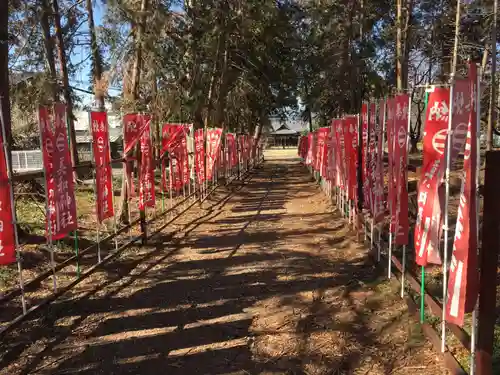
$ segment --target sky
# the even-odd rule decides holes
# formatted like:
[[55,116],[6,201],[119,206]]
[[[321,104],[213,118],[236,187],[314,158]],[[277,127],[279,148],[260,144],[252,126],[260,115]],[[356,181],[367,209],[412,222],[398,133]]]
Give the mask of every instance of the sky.
[[[91,66],[91,60],[87,59],[81,68],[70,81],[70,83],[73,87],[85,90],[88,90],[90,86],[90,79],[89,81]],[[77,46],[74,50],[70,57],[72,64],[78,64],[87,58],[90,52],[88,47],[84,46]],[[105,6],[96,1],[93,2],[94,8],[94,22],[97,28],[98,27],[103,25],[103,19],[106,11]],[[87,105],[91,103],[93,99],[93,95],[80,92],[76,93],[82,100],[82,105]],[[119,95],[121,90],[114,88],[109,88],[109,95]],[[174,11],[182,11],[182,5],[174,5],[170,8]],[[88,25],[85,21],[81,28],[81,32],[88,32]]]

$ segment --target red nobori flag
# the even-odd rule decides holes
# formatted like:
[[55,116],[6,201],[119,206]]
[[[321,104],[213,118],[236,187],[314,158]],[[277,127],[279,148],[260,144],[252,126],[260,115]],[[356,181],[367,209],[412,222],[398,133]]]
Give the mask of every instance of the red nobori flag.
[[145,126],[143,115],[136,113],[125,114],[122,120],[123,122],[124,144],[124,153],[126,173],[128,182],[127,186],[128,192],[128,199],[130,200],[135,197],[136,191],[132,174],[135,158],[128,156],[140,139]]
[[339,119],[335,119],[333,122],[334,129],[335,145],[335,159],[337,175],[336,176],[336,185],[344,190],[345,184],[345,169],[344,146],[345,148],[343,133],[343,120]]
[[375,155],[376,155],[374,166],[375,171],[374,190],[374,216],[375,224],[377,224],[383,220],[385,215],[384,198],[384,168],[383,161],[384,159],[383,134],[385,119],[385,101],[381,100],[379,103],[379,119],[377,123],[376,121],[374,134],[377,142],[376,151]]
[[362,143],[361,164],[362,180],[363,202],[363,207],[369,210],[370,206],[369,190],[368,169],[368,144],[369,134],[368,111],[368,104],[363,102],[361,110],[362,130]]
[[181,139],[181,150],[180,158],[181,164],[182,182],[183,186],[189,184],[190,180],[190,175],[189,162],[187,144],[187,139],[185,134]]
[[333,131],[333,126],[329,126],[331,127],[326,128],[326,140],[324,148],[324,157],[323,155],[324,161],[323,166],[322,173],[325,177],[327,181],[332,181],[334,178],[334,168],[333,161],[334,163],[333,154],[334,147],[333,142],[334,142]]
[[348,199],[354,199],[353,195],[353,191],[354,191],[351,187],[351,160],[353,156],[352,153],[352,138],[350,130],[349,132],[350,122],[346,117],[342,121],[342,132],[344,144],[343,151],[344,168],[345,176],[345,188],[347,193]]
[[395,215],[396,226],[395,245],[408,245],[409,222],[408,213],[407,169],[408,124],[409,114],[409,104],[410,97],[406,94],[400,94],[395,99],[396,107],[394,123],[394,150],[396,189],[395,202],[396,204]]
[[307,136],[307,146],[306,165],[312,166],[313,164],[314,144],[313,146],[314,140],[314,134],[313,132],[309,132]]
[[[178,191],[183,186],[189,182],[189,165],[186,136],[190,124],[164,124],[162,130],[162,155],[168,151],[170,154],[170,171],[171,175],[170,182],[170,189],[174,188]],[[164,171],[163,174],[165,176]]]
[[446,137],[449,115],[449,101],[450,91],[446,88],[436,88],[429,96],[426,114],[425,130],[423,144],[424,151],[421,181],[418,190],[418,212],[414,238],[417,264],[425,267],[428,263],[441,264],[438,246],[441,222],[441,211],[438,191],[444,172],[443,164],[446,145]]
[[124,115],[123,119],[124,133],[124,154],[126,155],[132,150],[139,140],[145,128],[146,124],[144,120],[143,115],[134,113]]
[[396,200],[396,185],[395,162],[395,132],[396,102],[396,98],[390,98],[387,103],[387,121],[386,126],[388,149],[388,201],[390,217],[390,230],[393,234],[395,232]]
[[324,153],[324,149],[326,141],[327,133],[327,128],[321,128],[316,131],[317,133],[317,138],[316,159],[316,170],[321,173],[322,171],[324,161],[323,157]]
[[477,249],[478,243],[477,210],[476,182],[478,158],[478,140],[477,105],[478,101],[477,94],[478,90],[477,83],[477,64],[469,64],[469,105],[464,112],[469,112],[470,118],[468,122],[468,129],[464,157],[462,186],[460,196],[460,203],[458,212],[449,278],[446,308],[446,320],[463,327],[464,321],[464,314],[471,312],[474,308],[478,295]]
[[375,207],[374,209],[375,201],[375,190],[376,172],[377,174],[376,165],[376,135],[375,131],[376,123],[376,104],[371,102],[369,109],[370,114],[368,134],[368,141],[367,164],[368,195],[369,201],[369,207],[372,217],[374,217]]
[[[468,130],[468,126],[470,119],[470,106],[471,102],[470,97],[470,82],[466,79],[457,79],[454,84],[453,97],[453,104],[452,108],[453,112],[452,119],[452,123],[451,154],[450,156],[451,160],[451,165],[453,165],[458,157],[459,153],[463,151],[466,142]],[[446,160],[446,151],[444,155],[444,160]]]
[[358,123],[358,118],[353,116],[345,117],[344,138],[345,136],[346,152],[348,163],[349,199],[354,200],[356,206],[358,201],[357,186],[358,147],[358,131],[357,127]]
[[[219,128],[207,130],[207,179],[209,180],[213,178],[214,168],[218,159],[221,146],[221,141],[222,129]],[[246,143],[243,137],[243,147],[246,147]]]
[[229,156],[229,167],[232,168],[237,165],[238,162],[238,158],[236,146],[236,139],[234,134],[227,134],[226,137]]
[[107,218],[113,217],[114,213],[113,201],[112,172],[110,162],[109,127],[106,112],[90,112],[90,119],[93,142],[93,149],[96,172],[97,213],[98,221],[102,223]]
[[54,105],[54,116],[53,121],[50,117],[49,110],[42,106],[39,111],[40,127],[42,142],[42,150],[48,195],[47,199],[48,203],[49,213],[46,226],[48,234],[50,222],[50,231],[54,240],[64,238],[68,233],[77,229],[76,207],[72,166],[68,141],[66,130],[66,105],[58,103]]
[[0,265],[7,265],[16,262],[15,236],[12,211],[12,207],[13,203],[11,199],[10,185],[8,177],[7,168],[6,156],[4,152],[4,148],[2,132],[0,132],[0,221],[2,225],[0,227]]
[[163,125],[162,130],[162,148],[161,155],[165,154],[165,152],[169,151],[177,147],[177,143],[182,142],[182,139],[185,139],[185,137],[191,124],[172,124],[168,123]]
[[205,148],[204,131],[205,130],[201,129],[196,130],[194,135],[195,151],[195,170],[199,185],[205,181]]
[[[170,173],[170,181],[171,182],[167,181],[166,164],[164,156],[165,152],[168,151],[171,140],[176,132],[182,127],[178,124],[164,124],[162,127],[162,151],[160,152],[161,158],[162,189],[165,190],[168,184],[170,190],[172,190],[173,179]],[[171,163],[172,163],[172,159],[170,154],[170,160],[169,169],[171,173],[173,169]]]
[[171,191],[174,189],[178,192],[182,187],[182,175],[181,162],[178,157],[180,154],[180,152],[174,149],[173,149],[170,155],[170,183],[169,187]]
[[139,198],[139,209],[143,211],[145,207],[155,207],[155,189],[154,168],[154,164],[152,152],[152,145],[150,131],[150,118],[144,118],[145,126],[140,140],[141,152],[141,160]]

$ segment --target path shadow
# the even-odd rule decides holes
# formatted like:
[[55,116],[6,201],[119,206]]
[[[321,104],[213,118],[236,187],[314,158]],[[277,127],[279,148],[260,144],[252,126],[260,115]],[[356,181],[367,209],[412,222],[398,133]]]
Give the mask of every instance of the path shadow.
[[[308,366],[326,370],[320,374],[349,374],[368,356],[390,372],[391,365],[383,353],[392,349],[378,340],[378,333],[369,331],[369,315],[357,300],[368,284],[376,284],[381,277],[363,250],[355,257],[343,257],[341,243],[347,238],[339,237],[326,242],[330,248],[322,252],[295,250],[285,245],[299,238],[313,239],[339,229],[339,223],[320,225],[321,217],[316,214],[303,215],[306,225],[302,231],[273,224],[286,220],[285,206],[298,190],[306,188],[311,195],[316,187],[307,184],[294,190],[295,181],[302,181],[308,176],[294,165],[288,168],[274,161],[266,166],[232,200],[231,215],[249,212],[245,215],[216,219],[225,205],[208,210],[202,219],[193,221],[187,230],[193,237],[173,238],[158,236],[148,244],[150,251],[131,260],[118,260],[106,266],[108,274],[115,267],[114,277],[82,294],[55,302],[42,320],[39,316],[26,323],[13,339],[3,342],[0,369],[12,365],[34,342],[37,348],[18,370],[20,374],[167,374],[172,375],[205,374],[254,374],[280,372],[290,374],[309,374]],[[272,355],[261,351],[265,346],[263,340],[283,335],[282,327],[267,328],[260,323],[266,314],[278,315],[285,311],[291,311],[288,318],[293,320],[290,336],[282,345],[293,345],[295,351]],[[349,336],[358,344],[347,351],[325,353],[311,349],[311,336],[332,333]],[[199,228],[212,222],[230,224],[232,231],[205,237],[200,234]],[[346,303],[354,308],[348,319],[341,318]],[[380,347],[380,355],[364,352],[363,347]],[[270,220],[268,228],[252,227],[260,220]],[[379,308],[375,300],[369,309]],[[335,260],[329,255],[336,250]]]

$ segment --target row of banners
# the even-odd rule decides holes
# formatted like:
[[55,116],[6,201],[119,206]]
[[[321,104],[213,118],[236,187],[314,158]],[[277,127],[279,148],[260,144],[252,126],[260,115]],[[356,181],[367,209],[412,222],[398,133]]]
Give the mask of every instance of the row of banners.
[[[450,269],[446,310],[446,320],[463,326],[464,314],[473,310],[478,293],[477,248],[477,197],[478,135],[477,108],[478,98],[476,65],[470,64],[468,79],[457,79],[452,88],[436,87],[429,93],[425,118],[425,130],[423,140],[423,162],[418,189],[418,213],[414,231],[415,260],[418,265],[441,264],[439,245],[442,238],[443,216],[445,203],[444,182],[448,157],[450,165],[454,165],[460,153],[464,152],[463,178]],[[362,207],[367,211],[376,225],[388,218],[395,245],[409,245],[408,187],[408,136],[410,109],[410,97],[405,93],[377,103],[363,103],[360,116],[349,116],[333,120],[330,127],[318,129],[299,139],[299,156],[325,179],[345,192],[348,199],[353,202],[356,210],[360,206],[358,200],[362,198]],[[387,140],[388,162],[387,172],[384,167],[384,136]],[[360,190],[363,194],[358,195],[358,181],[362,181]],[[360,131],[361,145],[357,145]],[[361,173],[358,177],[358,166]]]
[[[66,106],[59,103],[51,107],[39,107],[39,120],[47,197],[46,235],[54,241],[63,238],[78,227],[73,173],[66,124]],[[143,211],[147,207],[155,207],[155,169],[157,164],[154,158],[150,124],[152,116],[145,114],[128,114],[123,117],[125,166],[127,177],[127,195],[129,200],[136,196],[133,174],[135,162],[139,168],[139,209]],[[206,130],[202,129],[194,130],[194,171],[196,180],[200,185],[207,181],[211,181],[217,171],[223,168],[234,168],[240,160],[245,166],[254,155],[254,138],[248,135],[225,134],[226,147],[222,150],[223,131],[219,128]],[[160,157],[162,191],[169,189],[179,191],[191,181],[191,173],[188,148],[188,136],[193,130],[192,124],[163,124]],[[95,167],[97,220],[101,222],[114,216],[112,173],[107,112],[90,112],[90,119]],[[7,265],[16,261],[14,214],[5,156],[4,152],[0,152],[0,265]],[[140,161],[133,156],[136,146],[140,147]],[[3,139],[0,133],[0,147],[3,151]]]

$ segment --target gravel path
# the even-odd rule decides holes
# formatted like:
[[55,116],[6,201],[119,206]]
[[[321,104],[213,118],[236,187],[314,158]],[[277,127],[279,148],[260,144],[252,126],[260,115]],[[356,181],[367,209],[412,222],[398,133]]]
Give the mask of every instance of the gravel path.
[[25,324],[3,343],[0,374],[149,374],[181,375],[202,374],[260,374],[264,375],[293,374],[321,375],[332,374],[447,374],[438,358],[427,344],[416,323],[408,317],[404,304],[397,296],[397,285],[385,280],[384,275],[368,261],[366,249],[356,243],[319,188],[311,181],[303,167],[286,151],[274,151],[246,183],[234,191],[222,189],[194,213],[188,214],[176,228],[182,229],[172,237],[167,233],[153,240],[150,246],[131,250],[105,269],[105,282],[102,274],[82,284],[70,295],[55,303],[45,315]]

